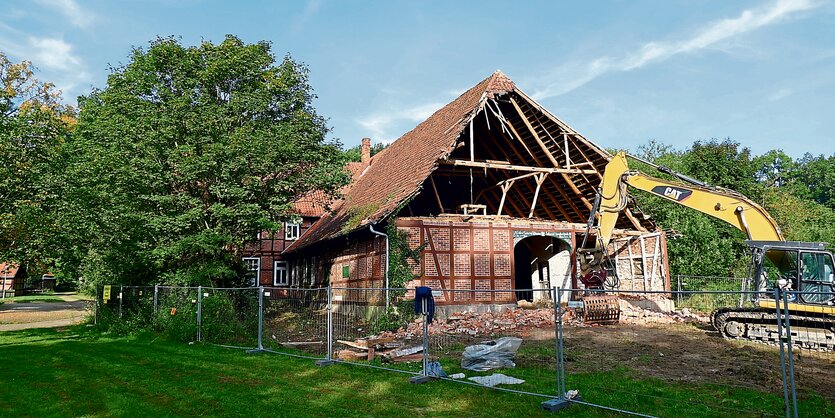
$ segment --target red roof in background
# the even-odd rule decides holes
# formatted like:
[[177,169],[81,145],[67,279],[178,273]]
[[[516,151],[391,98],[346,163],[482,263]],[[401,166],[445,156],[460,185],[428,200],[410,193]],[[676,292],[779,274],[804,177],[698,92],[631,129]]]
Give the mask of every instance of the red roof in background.
[[316,242],[333,238],[359,229],[371,223],[379,221],[386,217],[402,202],[420,191],[422,183],[436,167],[436,162],[452,152],[454,144],[471,117],[478,111],[480,102],[485,98],[503,94],[515,89],[514,83],[500,71],[496,72],[436,112],[409,132],[377,154],[371,162],[371,166],[357,177],[343,199],[334,204],[333,212],[326,214],[317,222],[297,241],[288,250],[299,249]]
[[[326,208],[332,206],[333,202],[325,193],[319,190],[315,190],[300,198],[293,203],[294,209],[299,215],[306,217],[321,217],[324,215]],[[364,170],[368,165],[361,162],[348,162],[345,168],[351,175],[351,182],[341,190],[342,195],[347,194],[351,187],[357,180]]]
[[12,278],[16,276],[20,266],[14,264],[0,263],[0,278],[7,276],[8,278]]
[[322,217],[326,207],[331,203],[331,199],[326,196],[325,193],[319,190],[315,190],[293,202],[294,211],[299,215],[306,217]]

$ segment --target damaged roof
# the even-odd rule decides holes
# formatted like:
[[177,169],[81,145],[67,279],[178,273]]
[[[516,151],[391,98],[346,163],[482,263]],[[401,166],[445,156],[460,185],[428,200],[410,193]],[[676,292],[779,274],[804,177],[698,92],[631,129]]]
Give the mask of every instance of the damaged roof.
[[[580,154],[586,159],[584,163],[601,171],[612,155],[584,138],[564,123],[546,111],[516,87],[514,82],[500,71],[497,71],[436,112],[376,155],[369,166],[354,176],[354,182],[344,194],[344,198],[332,205],[333,210],[324,214],[287,252],[298,250],[317,242],[329,240],[350,233],[387,218],[420,192],[427,178],[438,168],[441,161],[449,158],[461,141],[472,119],[490,107],[490,100],[498,107],[497,98],[510,95],[516,106],[523,105],[527,112],[536,112],[541,125],[543,119],[556,130],[569,133]],[[573,199],[563,189],[584,203],[571,212],[569,221],[584,222],[590,212],[589,198],[593,201],[600,177],[584,178],[576,184],[565,175],[549,186],[558,190],[564,201]],[[640,221],[628,214],[627,226],[641,230],[655,227],[648,221]],[[532,158],[544,166],[553,167],[539,159],[531,153]],[[512,117],[507,117],[507,123],[513,124]],[[521,142],[523,135],[515,132]],[[532,128],[530,135],[537,137]],[[555,140],[553,146],[560,147]],[[524,113],[520,110],[518,118]]]

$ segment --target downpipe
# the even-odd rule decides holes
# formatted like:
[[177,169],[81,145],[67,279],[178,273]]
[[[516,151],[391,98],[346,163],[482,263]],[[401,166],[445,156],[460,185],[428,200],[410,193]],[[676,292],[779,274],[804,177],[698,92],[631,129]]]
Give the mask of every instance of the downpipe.
[[369,230],[374,234],[380,236],[385,237],[386,246],[385,263],[385,301],[387,310],[390,306],[390,297],[389,274],[389,256],[390,252],[389,243],[389,239],[388,235],[382,232],[376,231],[374,228],[374,222],[369,225]]

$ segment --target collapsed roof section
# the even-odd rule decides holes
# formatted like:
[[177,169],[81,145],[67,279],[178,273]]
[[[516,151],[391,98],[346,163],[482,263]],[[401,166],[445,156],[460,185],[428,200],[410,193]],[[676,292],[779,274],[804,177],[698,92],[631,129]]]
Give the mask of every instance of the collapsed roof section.
[[[368,168],[355,179],[344,199],[334,204],[332,212],[324,214],[301,239],[287,250],[294,251],[320,241],[329,240],[383,220],[400,209],[410,216],[424,216],[477,211],[480,215],[543,219],[584,224],[588,219],[604,168],[612,155],[589,141],[528,97],[504,73],[497,72],[464,93],[376,155]],[[634,215],[628,208],[618,224],[619,228],[643,231],[657,229],[647,217]]]

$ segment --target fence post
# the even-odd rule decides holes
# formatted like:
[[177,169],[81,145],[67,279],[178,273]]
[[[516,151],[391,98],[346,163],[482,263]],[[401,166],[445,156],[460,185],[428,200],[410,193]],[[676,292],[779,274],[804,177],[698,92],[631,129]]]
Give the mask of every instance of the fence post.
[[430,377],[428,371],[429,362],[428,345],[428,314],[429,310],[428,303],[428,299],[424,298],[421,302],[421,314],[423,318],[423,352],[422,361],[423,369],[420,374],[421,375],[411,377],[409,381],[416,384],[425,383],[430,381]]
[[678,291],[676,299],[677,299],[677,304],[681,304],[682,300],[682,295],[680,292],[682,291],[681,284],[681,277],[680,275],[676,275],[676,280],[677,286],[676,290]]
[[197,340],[198,342],[202,341],[202,286],[199,285],[197,289],[198,293],[197,298]]
[[97,325],[97,322],[99,310],[99,305],[100,301],[99,294],[99,284],[97,284],[95,288],[95,296],[96,298],[94,306],[94,325],[98,326]]
[[793,344],[791,334],[789,308],[788,309],[789,301],[788,299],[789,291],[784,291],[783,295],[784,299],[784,327],[786,331],[786,338],[788,349],[788,366],[789,382],[791,390],[791,397],[793,413],[794,418],[798,418],[796,389],[794,364],[793,359]]
[[557,385],[558,397],[545,401],[540,404],[541,409],[551,412],[558,411],[571,405],[565,397],[564,364],[563,359],[562,326],[561,287],[552,287],[554,306],[555,350],[557,373]]
[[154,315],[155,313],[155,316],[158,312],[158,295],[159,285],[155,283],[154,288],[153,308]]
[[257,347],[259,351],[264,349],[262,340],[263,328],[263,303],[264,287],[259,285],[258,290],[258,328]]
[[122,318],[123,304],[123,285],[120,285],[119,296],[118,294],[119,302],[119,317]]
[[333,297],[331,284],[329,283],[327,287],[327,340],[326,349],[327,351],[325,359],[316,360],[316,366],[328,366],[334,363],[332,356],[333,350]]
[[779,284],[774,288],[774,296],[776,311],[776,316],[778,328],[778,341],[780,349],[780,357],[782,377],[784,397],[785,412],[786,418],[790,417],[789,404],[788,384],[784,342],[783,333],[782,312],[780,307],[781,299]]

